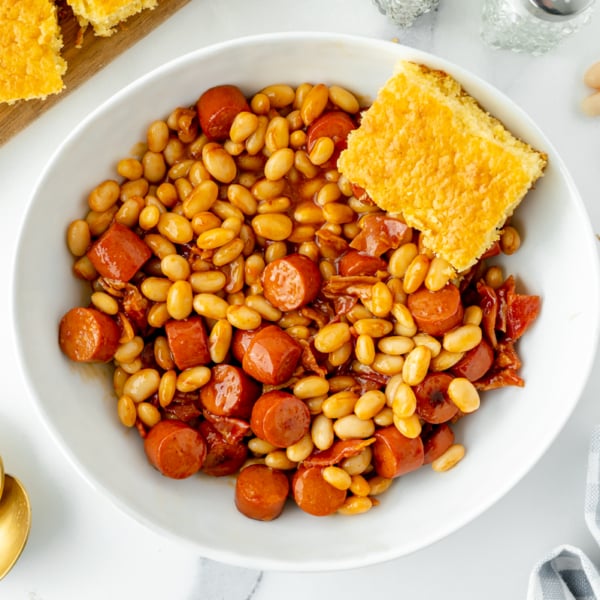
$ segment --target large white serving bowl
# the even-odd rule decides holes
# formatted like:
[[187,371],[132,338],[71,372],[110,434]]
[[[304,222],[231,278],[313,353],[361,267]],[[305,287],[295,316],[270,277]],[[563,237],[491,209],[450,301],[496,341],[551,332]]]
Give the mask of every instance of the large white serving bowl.
[[[128,86],[91,114],[62,144],[42,174],[23,225],[14,274],[14,322],[24,374],[43,420],[70,460],[88,482],[128,514],[148,526],[190,544],[198,553],[216,560],[260,569],[323,570],[357,567],[405,555],[445,537],[483,512],[515,485],[549,447],[575,407],[590,372],[598,335],[599,279],[594,236],[581,199],[564,164],[542,132],[518,106],[482,80],[444,59],[396,44],[364,38],[324,34],[288,33],[240,39],[199,50],[169,63]],[[398,59],[416,60],[454,75],[481,104],[527,142],[549,155],[547,173],[518,209],[515,219],[524,238],[520,252],[502,261],[507,271],[515,274],[521,290],[542,296],[541,316],[519,344],[526,388],[507,388],[485,394],[480,411],[462,420],[456,430],[457,440],[467,447],[467,456],[455,469],[439,475],[427,467],[403,477],[380,498],[381,504],[362,516],[316,518],[290,506],[278,520],[266,523],[245,518],[234,508],[234,478],[193,477],[184,481],[168,480],[148,465],[137,431],[125,429],[118,421],[111,377],[105,366],[73,364],[61,354],[57,341],[58,320],[69,308],[86,302],[81,284],[71,274],[72,260],[64,244],[67,223],[85,214],[87,192],[103,179],[115,176],[115,164],[141,139],[149,122],[166,116],[174,107],[193,104],[204,89],[220,83],[235,83],[249,94],[270,83],[323,82],[345,86],[369,101],[391,74]]]

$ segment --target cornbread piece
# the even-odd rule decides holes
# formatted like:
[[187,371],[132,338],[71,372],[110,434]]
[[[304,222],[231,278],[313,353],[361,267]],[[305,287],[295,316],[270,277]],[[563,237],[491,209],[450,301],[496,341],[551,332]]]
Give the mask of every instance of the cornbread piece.
[[122,21],[137,13],[145,9],[151,9],[155,8],[157,4],[157,0],[67,0],[77,18],[81,27],[86,27],[89,23],[93,27],[95,35],[104,37],[108,37],[115,33],[115,26]]
[[409,225],[423,232],[425,245],[448,262],[459,272],[469,268],[499,237],[500,229],[534,183],[543,173],[547,156],[517,139],[496,119],[485,112],[450,75],[411,62],[401,61],[394,75],[383,86],[371,107],[363,113],[360,127],[349,134],[347,149],[339,157],[338,168],[352,182],[364,188],[378,206],[386,211],[401,214]]
[[57,19],[56,8],[50,0],[19,0],[0,2],[0,102],[12,103],[21,99],[44,98],[48,95],[60,92],[64,86],[62,79],[67,67],[66,62],[61,58],[62,38]]

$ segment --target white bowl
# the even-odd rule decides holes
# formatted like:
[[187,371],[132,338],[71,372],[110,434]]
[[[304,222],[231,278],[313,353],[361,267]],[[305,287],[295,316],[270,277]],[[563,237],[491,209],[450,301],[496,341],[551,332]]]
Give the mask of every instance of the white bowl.
[[[198,552],[213,559],[260,569],[327,570],[370,564],[405,555],[448,535],[487,509],[519,481],[548,448],[574,408],[590,371],[598,335],[599,279],[594,237],[582,201],[560,157],[529,117],[501,93],[463,69],[440,58],[392,43],[339,35],[297,33],[260,36],[223,43],[185,55],[133,83],[96,110],[62,143],[41,177],[24,222],[15,268],[14,297],[16,332],[24,373],[45,423],[81,474],[120,508],[144,524],[190,543]],[[193,477],[184,481],[168,480],[148,465],[137,433],[119,425],[111,379],[105,367],[73,364],[62,355],[57,344],[58,320],[68,309],[84,301],[82,286],[71,276],[71,259],[64,245],[67,223],[85,214],[87,192],[102,179],[114,176],[114,163],[144,138],[146,124],[169,113],[175,106],[193,103],[204,89],[219,83],[235,83],[249,94],[270,83],[316,81],[340,84],[372,99],[399,59],[412,59],[452,73],[480,103],[519,136],[550,156],[546,175],[517,211],[516,220],[523,235],[523,246],[515,256],[504,259],[507,271],[515,273],[523,290],[543,296],[541,315],[519,345],[526,388],[508,388],[488,393],[479,411],[460,422],[456,438],[467,447],[467,456],[458,467],[441,475],[426,467],[404,477],[382,496],[380,506],[361,516],[316,518],[289,507],[279,519],[266,523],[245,518],[235,509],[233,478]]]

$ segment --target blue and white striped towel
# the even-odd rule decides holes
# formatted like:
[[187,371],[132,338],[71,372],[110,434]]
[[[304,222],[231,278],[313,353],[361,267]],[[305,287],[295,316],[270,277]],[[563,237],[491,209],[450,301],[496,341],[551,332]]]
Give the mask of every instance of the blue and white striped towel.
[[[556,548],[546,557],[535,565],[529,580],[528,600],[600,600],[600,574],[597,568],[581,550],[569,545],[563,545]],[[592,432],[588,462],[586,490],[585,495],[585,520],[596,542],[600,545],[600,426]]]

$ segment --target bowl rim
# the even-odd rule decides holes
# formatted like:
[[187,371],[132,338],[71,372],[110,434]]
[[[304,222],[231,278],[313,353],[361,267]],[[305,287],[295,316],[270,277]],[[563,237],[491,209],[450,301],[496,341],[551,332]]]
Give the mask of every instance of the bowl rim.
[[108,112],[134,89],[179,65],[195,61],[239,46],[288,43],[292,40],[306,42],[338,41],[342,43],[373,48],[388,48],[392,45],[422,61],[442,65],[457,78],[465,77],[488,91],[522,119],[539,135],[574,195],[573,201],[589,231],[589,244],[593,251],[593,291],[597,305],[600,297],[600,260],[592,244],[593,232],[586,208],[571,175],[559,154],[534,120],[511,98],[476,74],[441,56],[390,41],[350,34],[319,32],[293,31],[289,32],[254,34],[219,42],[184,53],[152,69],[129,83],[98,105],[70,131],[56,148],[40,173],[28,202],[17,237],[18,241],[12,269],[13,279],[11,302],[12,325],[17,351],[17,361],[33,403],[47,431],[80,476],[122,511],[153,531],[203,552],[204,556],[227,563],[250,568],[298,571],[328,571],[376,564],[404,556],[426,547],[446,537],[474,520],[501,499],[529,473],[547,451],[566,424],[578,404],[591,373],[600,337],[600,318],[596,315],[590,331],[593,349],[586,358],[583,370],[585,376],[574,385],[573,400],[563,419],[545,437],[543,441],[510,480],[501,485],[487,502],[481,502],[463,517],[441,531],[399,553],[371,551],[368,556],[358,556],[353,559],[333,560],[327,563],[308,561],[300,564],[276,557],[266,560],[258,556],[249,558],[233,551],[221,551],[180,536],[137,512],[94,475],[80,460],[66,442],[56,424],[50,419],[34,383],[27,359],[27,349],[20,334],[23,316],[18,300],[20,273],[18,268],[22,260],[25,236],[33,209],[43,183],[66,148],[80,137],[81,132],[100,116]]

